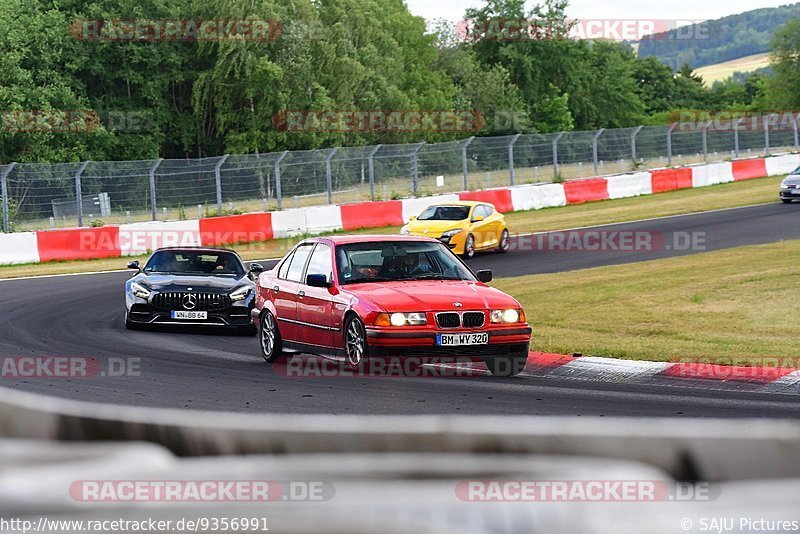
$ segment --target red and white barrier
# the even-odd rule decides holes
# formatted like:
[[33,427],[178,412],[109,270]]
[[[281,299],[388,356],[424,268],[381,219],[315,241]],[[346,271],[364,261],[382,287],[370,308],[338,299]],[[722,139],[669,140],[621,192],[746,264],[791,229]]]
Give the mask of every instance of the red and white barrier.
[[37,234],[34,232],[19,233],[0,234],[0,263],[7,264],[15,264],[38,263],[40,260],[37,242]]
[[527,185],[408,199],[291,209],[283,211],[184,221],[141,223],[95,228],[55,230],[32,233],[0,234],[0,264],[10,264],[141,255],[158,248],[172,246],[220,246],[237,243],[260,242],[278,238],[345,230],[400,226],[432,204],[465,200],[476,200],[493,203],[500,212],[525,211],[611,199],[626,198],[688,188],[695,188],[768,176],[787,174],[800,167],[800,153],[772,157],[710,163],[679,168],[657,169],[627,174],[567,181],[562,183]]

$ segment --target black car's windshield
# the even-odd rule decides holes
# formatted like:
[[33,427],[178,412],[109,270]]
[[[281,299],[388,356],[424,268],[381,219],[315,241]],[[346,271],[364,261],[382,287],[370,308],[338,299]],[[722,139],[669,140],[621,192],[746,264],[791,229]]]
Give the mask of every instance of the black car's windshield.
[[418,220],[425,221],[439,220],[444,221],[458,221],[468,219],[470,208],[469,206],[429,206],[418,218]]
[[337,247],[337,266],[340,282],[344,284],[395,281],[424,280],[462,280],[475,281],[474,276],[444,245],[432,242],[410,242],[384,242],[341,245]]
[[190,275],[221,275],[242,277],[246,273],[243,264],[235,254],[227,252],[185,251],[159,251],[152,256],[145,267],[144,272],[148,274],[162,273],[167,274]]

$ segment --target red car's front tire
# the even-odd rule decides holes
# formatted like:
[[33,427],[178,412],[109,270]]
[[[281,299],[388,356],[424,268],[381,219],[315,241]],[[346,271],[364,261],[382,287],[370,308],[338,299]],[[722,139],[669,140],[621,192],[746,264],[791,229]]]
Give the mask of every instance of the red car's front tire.
[[285,356],[282,349],[282,342],[274,316],[268,311],[264,311],[261,317],[259,331],[259,336],[261,352],[262,356],[267,363],[275,363]]
[[359,366],[362,362],[368,358],[369,349],[367,340],[366,331],[363,323],[357,315],[350,315],[345,322],[344,333],[344,345],[346,361],[347,365],[354,368]]

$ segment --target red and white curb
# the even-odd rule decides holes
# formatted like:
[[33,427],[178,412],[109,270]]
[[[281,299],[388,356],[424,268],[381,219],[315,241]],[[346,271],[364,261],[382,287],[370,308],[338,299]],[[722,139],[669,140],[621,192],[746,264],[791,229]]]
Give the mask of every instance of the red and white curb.
[[[706,389],[724,389],[789,394],[800,394],[800,370],[782,367],[755,367],[687,362],[658,362],[595,357],[572,356],[537,352],[529,354],[526,368],[520,376],[544,378],[570,379],[621,384],[651,384],[684,387],[700,387]],[[476,372],[490,373],[482,363],[457,364],[458,367],[467,367]],[[442,365],[453,369],[456,365]]]

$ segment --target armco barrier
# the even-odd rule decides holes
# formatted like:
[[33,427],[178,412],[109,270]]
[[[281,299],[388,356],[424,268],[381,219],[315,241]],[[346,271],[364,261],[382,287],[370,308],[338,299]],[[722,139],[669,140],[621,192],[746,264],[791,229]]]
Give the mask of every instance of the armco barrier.
[[732,172],[735,181],[738,181],[763,177],[767,175],[766,161],[762,158],[754,159],[736,161],[732,162]]
[[164,247],[174,247],[203,246],[200,236],[200,221],[196,220],[161,222],[138,223],[122,225],[119,230],[119,236],[120,248],[123,256],[140,255]]
[[377,228],[389,226],[398,226],[403,224],[403,203],[399,200],[368,203],[348,204],[341,206],[341,217],[343,230],[347,231],[365,228]]
[[583,203],[609,199],[608,184],[606,178],[592,178],[580,180],[570,181],[563,183],[566,198],[568,204],[579,204]]
[[630,174],[613,176],[606,177],[607,182],[608,196],[611,199],[617,199],[652,194],[652,182],[650,172],[639,172]]
[[431,204],[461,200],[478,200],[492,203],[502,212],[534,210],[602,200],[624,198],[689,188],[694,188],[760,177],[787,174],[800,166],[800,154],[787,154],[773,157],[711,163],[680,168],[661,169],[547,184],[526,185],[399,200],[291,209],[283,211],[184,221],[140,223],[112,227],[62,230],[0,235],[0,264],[8,264],[139,255],[166,246],[216,246],[343,230],[401,225]]
[[113,226],[98,228],[88,228],[46,231],[37,233],[37,242],[40,262],[68,260],[79,260],[105,258],[121,256],[119,233],[119,227]]
[[474,201],[487,202],[493,204],[499,212],[504,213],[514,211],[514,208],[510,189],[492,189],[488,190],[469,192],[464,192],[459,194],[460,200],[469,201]]
[[434,416],[351,416],[254,414],[194,411],[189,418],[183,410],[119,406],[61,399],[0,387],[0,436],[19,438],[56,440],[149,441],[161,444],[180,456],[237,455],[267,453],[364,455],[371,453],[488,453],[513,451],[517,454],[562,455],[616,458],[644,462],[680,477],[695,477],[710,481],[800,477],[800,461],[796,452],[800,444],[800,428],[794,422],[773,420],[724,421],[716,420],[598,418],[583,420],[560,417]]
[[664,169],[655,170],[650,172],[651,176],[652,192],[657,193],[666,192],[681,189],[692,188],[693,184],[692,173],[692,168]]
[[200,220],[199,229],[202,246],[217,246],[234,243],[247,243],[273,240],[271,213],[255,213],[225,217],[209,218]]
[[37,234],[33,232],[0,234],[0,263],[13,264],[38,263],[40,260],[37,242]]

